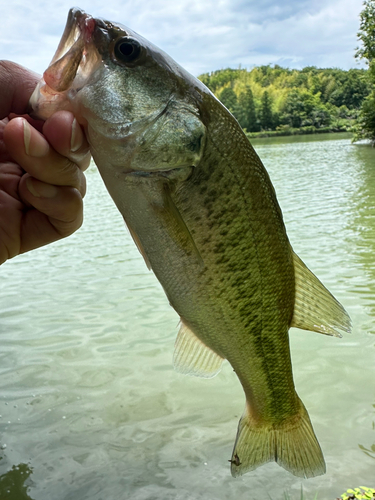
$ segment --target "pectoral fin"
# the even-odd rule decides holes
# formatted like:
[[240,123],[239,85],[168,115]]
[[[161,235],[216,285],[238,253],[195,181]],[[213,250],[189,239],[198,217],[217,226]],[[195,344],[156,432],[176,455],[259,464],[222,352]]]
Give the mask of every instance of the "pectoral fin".
[[128,223],[127,227],[137,247],[143,258],[148,269],[150,270],[152,269],[147,255],[145,251],[141,242],[136,233],[131,227]]
[[158,216],[165,219],[165,226],[171,237],[178,243],[180,247],[184,248],[185,252],[193,254],[201,266],[203,266],[203,259],[185,222],[174,202],[171,195],[169,185],[165,184],[164,186],[162,198],[163,202],[161,207],[158,205],[154,205],[154,209],[158,211]]
[[209,348],[181,321],[181,326],[176,340],[173,361],[175,370],[181,373],[206,378],[213,378],[220,370],[224,359]]
[[190,176],[193,167],[176,169],[171,171],[150,173],[146,172],[131,172],[126,175],[126,182],[121,190],[114,199],[137,246],[149,269],[153,268],[153,256],[158,252],[160,256],[163,251],[177,254],[179,258],[188,257],[189,265],[195,265],[199,267],[204,267],[203,259],[195,243],[194,238],[177,206],[173,197],[173,192],[180,181]]
[[297,255],[293,251],[293,258],[295,274],[295,300],[294,311],[291,326],[324,334],[339,337],[343,335],[337,330],[341,330],[350,333],[351,329],[351,320],[343,307],[324,286],[315,275],[311,272]]

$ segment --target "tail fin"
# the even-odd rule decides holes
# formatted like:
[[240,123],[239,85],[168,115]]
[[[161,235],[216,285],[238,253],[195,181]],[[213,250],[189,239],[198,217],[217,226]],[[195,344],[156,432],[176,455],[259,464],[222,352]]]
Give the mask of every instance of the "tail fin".
[[231,461],[231,470],[232,476],[237,477],[270,461],[275,461],[281,466],[296,476],[307,478],[324,474],[326,470],[325,463],[321,449],[313,430],[309,416],[302,402],[300,402],[301,406],[300,414],[279,425],[265,424],[252,424],[247,408],[239,423],[238,431]]

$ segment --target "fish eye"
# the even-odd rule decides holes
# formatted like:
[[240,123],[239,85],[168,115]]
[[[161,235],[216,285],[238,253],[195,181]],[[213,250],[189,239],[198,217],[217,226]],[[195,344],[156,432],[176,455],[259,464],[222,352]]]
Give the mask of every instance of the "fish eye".
[[141,46],[139,42],[135,39],[130,37],[123,37],[117,41],[114,47],[114,54],[116,58],[119,62],[127,63],[131,63],[136,61],[141,53]]

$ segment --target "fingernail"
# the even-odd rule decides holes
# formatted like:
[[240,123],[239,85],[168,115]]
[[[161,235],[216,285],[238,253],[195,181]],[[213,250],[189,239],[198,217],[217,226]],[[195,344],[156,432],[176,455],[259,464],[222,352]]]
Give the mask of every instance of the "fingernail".
[[74,118],[72,125],[71,142],[71,146],[70,148],[72,152],[74,152],[78,150],[82,145],[83,141],[83,135],[81,129],[78,124],[76,119]]
[[57,194],[57,188],[53,185],[44,183],[30,177],[26,178],[26,185],[31,194],[36,197],[41,198],[39,197],[46,198],[54,198]]
[[26,120],[23,120],[24,140],[24,145],[26,154],[33,157],[42,157],[47,155],[49,150],[49,146],[47,141],[43,137],[43,136],[36,131],[32,134],[31,126],[29,124]]
[[24,142],[25,150],[25,151],[28,156],[30,154],[29,151],[29,150],[31,134],[31,130],[29,125],[27,121],[25,120],[23,120]]

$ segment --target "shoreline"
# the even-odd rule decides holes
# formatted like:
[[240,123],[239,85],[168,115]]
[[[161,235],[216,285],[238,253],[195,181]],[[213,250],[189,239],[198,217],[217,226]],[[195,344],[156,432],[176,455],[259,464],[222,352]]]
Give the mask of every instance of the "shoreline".
[[273,137],[280,137],[302,135],[325,134],[335,134],[340,133],[353,134],[350,128],[349,130],[329,127],[323,127],[319,128],[311,127],[305,127],[303,128],[297,128],[299,129],[290,128],[282,130],[272,130],[257,132],[245,132],[246,136],[250,139],[266,138]]

